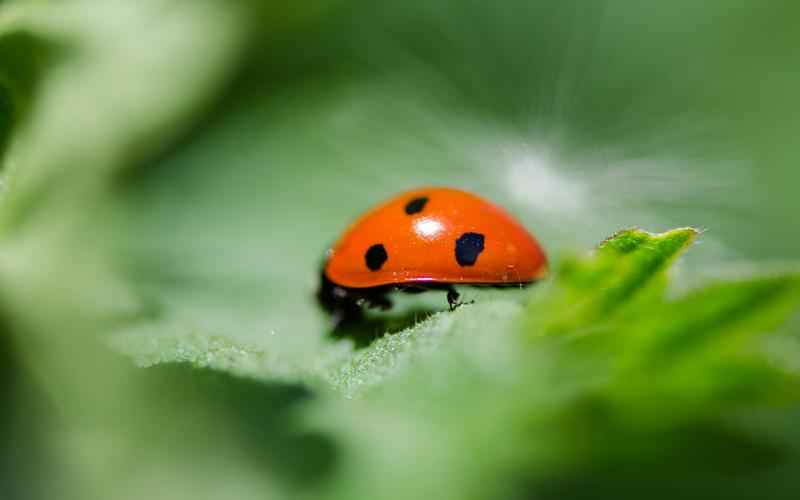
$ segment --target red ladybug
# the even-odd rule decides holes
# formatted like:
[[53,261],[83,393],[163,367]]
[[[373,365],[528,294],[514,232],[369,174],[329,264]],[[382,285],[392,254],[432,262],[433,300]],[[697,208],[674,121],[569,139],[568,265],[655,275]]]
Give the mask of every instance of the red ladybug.
[[416,292],[434,289],[447,291],[447,297],[451,310],[460,305],[454,285],[521,286],[542,278],[547,272],[547,259],[541,247],[533,236],[509,214],[499,207],[473,194],[456,189],[431,187],[419,189],[401,194],[367,212],[348,228],[336,244],[328,251],[318,295],[321,305],[334,314],[337,323],[360,317],[362,305],[387,309],[392,306],[386,294],[393,290]]

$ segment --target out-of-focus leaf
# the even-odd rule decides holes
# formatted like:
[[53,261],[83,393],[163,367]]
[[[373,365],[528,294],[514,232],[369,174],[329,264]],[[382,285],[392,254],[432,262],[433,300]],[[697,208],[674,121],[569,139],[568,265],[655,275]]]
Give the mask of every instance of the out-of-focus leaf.
[[[255,3],[230,4],[213,0],[191,1],[96,2],[79,0],[62,2],[4,2],[0,7],[0,142],[3,196],[0,200],[0,302],[4,331],[15,345],[14,362],[0,398],[17,408],[7,410],[10,453],[24,440],[13,469],[19,482],[11,486],[27,499],[36,493],[67,498],[139,498],[165,494],[173,498],[217,498],[224,494],[250,498],[286,493],[280,479],[282,468],[294,488],[299,482],[291,474],[315,468],[296,459],[291,467],[274,457],[265,457],[264,446],[292,451],[321,448],[320,470],[326,465],[327,441],[301,434],[297,441],[282,430],[289,417],[261,430],[259,446],[249,440],[254,418],[239,432],[236,410],[214,408],[206,398],[214,390],[197,375],[198,399],[180,392],[167,404],[160,398],[180,383],[154,371],[155,382],[129,366],[129,360],[110,354],[100,334],[121,319],[141,315],[145,307],[118,274],[114,257],[107,252],[108,220],[102,221],[111,188],[124,170],[156,156],[191,131],[231,78],[256,24]],[[37,382],[50,405],[42,413],[43,425],[16,425],[27,399],[13,396],[27,387],[15,378],[17,370]],[[249,396],[281,407],[264,396],[270,389],[251,384]],[[234,394],[246,381],[234,381],[218,392]],[[39,473],[46,474],[51,461],[54,471],[48,481],[37,484]],[[260,406],[260,418],[276,409]],[[34,445],[43,438],[41,458]]]
[[[4,409],[0,415],[0,481],[3,485],[4,497],[9,499],[26,498],[34,499],[45,498],[51,489],[64,488],[66,482],[63,470],[59,469],[51,453],[46,431],[54,419],[53,409],[40,385],[24,368],[17,357],[19,353],[13,344],[7,325],[0,323],[0,406]],[[44,485],[49,483],[50,487]]]
[[0,159],[0,169],[6,166],[5,151],[14,125],[22,120],[30,106],[31,99],[39,83],[38,78],[44,64],[51,49],[44,47],[41,42],[15,25],[15,19],[11,16],[0,17]]
[[[14,57],[4,62],[14,73],[13,88],[36,93],[36,101],[15,128],[12,143],[5,160],[7,193],[0,214],[1,226],[22,223],[21,218],[52,203],[56,212],[62,204],[74,210],[73,202],[83,196],[93,196],[106,181],[108,173],[149,156],[182,135],[208,100],[227,79],[249,30],[241,28],[248,12],[245,8],[227,8],[213,0],[197,2],[166,2],[155,0],[135,3],[112,1],[99,3],[80,0],[71,2],[13,2],[3,6],[2,17],[7,34],[2,39],[6,52],[15,48]],[[30,67],[39,67],[38,46],[52,47],[46,75],[37,77],[33,87]],[[13,38],[22,38],[27,44],[15,43]],[[202,60],[192,54],[203,53]]]

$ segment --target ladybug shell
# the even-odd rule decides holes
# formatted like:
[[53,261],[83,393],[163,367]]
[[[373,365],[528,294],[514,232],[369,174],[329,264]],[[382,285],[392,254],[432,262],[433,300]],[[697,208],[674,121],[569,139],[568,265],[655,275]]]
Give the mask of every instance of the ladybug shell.
[[527,283],[543,277],[547,271],[547,260],[542,248],[529,232],[503,209],[473,194],[452,188],[422,188],[399,195],[369,211],[351,225],[329,253],[323,273],[334,283],[347,288],[366,288],[394,284],[434,283],[489,284],[495,285]]

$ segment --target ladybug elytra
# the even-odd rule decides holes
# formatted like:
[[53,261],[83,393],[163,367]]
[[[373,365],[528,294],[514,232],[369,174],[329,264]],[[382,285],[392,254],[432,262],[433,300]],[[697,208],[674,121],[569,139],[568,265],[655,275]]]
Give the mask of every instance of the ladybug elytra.
[[536,239],[508,213],[496,205],[473,194],[452,188],[422,188],[398,195],[367,212],[348,228],[336,244],[328,251],[322,272],[322,281],[318,295],[321,304],[334,315],[337,324],[360,317],[362,305],[388,309],[392,306],[387,296],[393,290],[416,292],[428,290],[445,290],[451,310],[460,305],[454,285],[520,286],[531,283],[547,274],[547,259]]

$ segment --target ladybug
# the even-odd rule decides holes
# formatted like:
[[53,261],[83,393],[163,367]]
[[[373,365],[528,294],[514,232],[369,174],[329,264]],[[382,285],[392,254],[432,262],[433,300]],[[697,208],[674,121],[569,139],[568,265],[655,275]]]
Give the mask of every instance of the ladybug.
[[461,305],[455,285],[521,286],[529,284],[545,276],[547,272],[547,259],[539,243],[516,219],[496,205],[474,194],[453,188],[429,187],[403,193],[366,212],[347,229],[335,245],[327,252],[321,275],[321,283],[317,296],[322,306],[332,314],[337,325],[360,318],[363,306],[387,310],[393,305],[387,296],[390,291],[399,290],[411,293],[433,290],[446,290],[450,311]]

